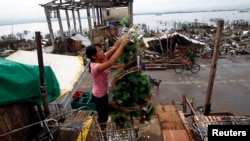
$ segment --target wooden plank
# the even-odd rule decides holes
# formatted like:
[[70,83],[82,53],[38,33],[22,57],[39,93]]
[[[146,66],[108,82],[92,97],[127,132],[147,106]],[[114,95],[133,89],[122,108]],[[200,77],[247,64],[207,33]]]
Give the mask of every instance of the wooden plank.
[[188,123],[188,122],[185,117],[183,112],[181,111],[179,111],[179,114],[182,120],[185,127],[187,133],[189,137],[190,141],[195,141],[196,140],[192,131]]
[[190,140],[186,132],[186,130],[164,130],[162,131],[163,135],[164,141],[190,141]]
[[176,107],[174,103],[169,103],[165,105],[159,104],[157,104],[156,107],[159,119],[159,121],[163,136],[164,140],[165,141],[191,141],[190,138],[191,135],[188,134],[191,132],[187,132],[187,131],[180,114]]
[[157,111],[159,115],[159,120],[161,129],[164,130],[181,130],[185,129],[184,124],[183,126],[182,120],[174,104],[168,104],[166,105],[156,105]]
[[73,141],[77,140],[78,136],[79,136],[80,132],[75,131],[71,130],[60,130],[60,132],[57,138],[55,139],[58,141]]
[[146,67],[146,70],[166,70],[168,68],[164,67]]
[[250,53],[250,49],[248,48],[242,48],[243,52]]
[[5,105],[0,106],[0,134],[7,134],[4,136],[2,136],[0,140],[8,141],[17,140],[23,141],[24,140],[31,134],[35,131],[37,131],[33,129],[36,128],[35,126],[27,128],[14,132],[11,131],[16,130],[33,123],[39,120],[38,119],[36,116],[36,113],[34,113],[34,105],[27,102],[24,103],[19,103],[15,104]]
[[[28,113],[29,112],[25,110],[25,107],[22,107],[22,112],[20,112],[20,105],[13,105],[12,107],[12,111],[9,116],[9,119],[11,123],[9,123],[9,124],[11,128],[11,129],[15,129],[17,127],[22,127],[26,126],[27,123],[29,123],[29,122],[25,122],[24,117],[25,119],[27,115],[24,115]],[[19,137],[18,139],[23,140],[29,135],[29,130],[31,130],[27,128],[22,130],[21,130],[12,134],[13,137],[13,135]],[[28,104],[27,105],[28,107]],[[19,118],[16,118],[17,117]]]

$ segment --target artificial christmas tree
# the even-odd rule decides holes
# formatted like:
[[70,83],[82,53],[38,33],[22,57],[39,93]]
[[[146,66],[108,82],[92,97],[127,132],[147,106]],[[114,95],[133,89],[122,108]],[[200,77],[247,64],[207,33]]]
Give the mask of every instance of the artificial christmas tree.
[[131,43],[124,48],[123,55],[119,58],[118,62],[120,65],[127,66],[122,69],[118,69],[114,74],[114,78],[112,82],[112,92],[113,96],[110,105],[110,110],[111,120],[117,124],[121,128],[125,128],[132,125],[134,119],[138,119],[141,123],[142,122],[151,120],[152,116],[154,115],[155,109],[153,102],[152,95],[152,87],[150,82],[148,78],[143,74],[143,70],[141,68],[139,48],[139,40],[142,36],[144,32],[139,26],[135,25],[130,28],[124,27],[123,32],[122,31],[123,36],[131,38]]

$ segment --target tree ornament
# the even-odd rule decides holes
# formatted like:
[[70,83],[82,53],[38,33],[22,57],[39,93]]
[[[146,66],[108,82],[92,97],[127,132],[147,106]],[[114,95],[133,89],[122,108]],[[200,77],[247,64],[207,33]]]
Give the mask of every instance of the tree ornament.
[[147,112],[148,110],[148,108],[147,107],[143,107],[142,109]]

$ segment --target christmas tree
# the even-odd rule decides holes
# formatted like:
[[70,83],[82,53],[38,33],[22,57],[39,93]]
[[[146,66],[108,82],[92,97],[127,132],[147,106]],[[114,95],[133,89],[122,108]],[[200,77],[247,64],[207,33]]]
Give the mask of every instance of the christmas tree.
[[125,127],[130,124],[132,120],[137,119],[141,122],[152,120],[151,119],[155,111],[155,109],[152,98],[152,87],[150,82],[148,78],[143,74],[143,70],[141,69],[139,51],[138,49],[139,45],[139,39],[143,36],[143,32],[144,33],[140,27],[136,25],[132,26],[134,27],[128,28],[124,27],[123,32],[122,31],[123,36],[131,38],[131,43],[127,45],[124,49],[123,55],[119,58],[118,62],[120,65],[127,66],[123,69],[115,70],[114,77],[112,84],[112,92],[113,94],[110,111],[111,119],[114,122],[120,127]]

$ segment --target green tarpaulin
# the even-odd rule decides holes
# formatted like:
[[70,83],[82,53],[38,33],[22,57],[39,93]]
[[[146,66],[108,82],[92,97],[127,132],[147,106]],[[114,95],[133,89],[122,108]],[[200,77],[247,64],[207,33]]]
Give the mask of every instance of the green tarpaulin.
[[[39,67],[36,65],[28,65],[12,61],[2,58],[0,58],[0,105],[4,105],[21,102],[27,101],[31,102],[35,102],[41,105],[43,105],[42,95],[41,93],[40,84]],[[46,86],[46,92],[48,97],[48,101],[51,102],[58,98],[60,95],[60,87],[57,79],[53,71],[50,66],[45,66],[44,69],[44,78]]]

